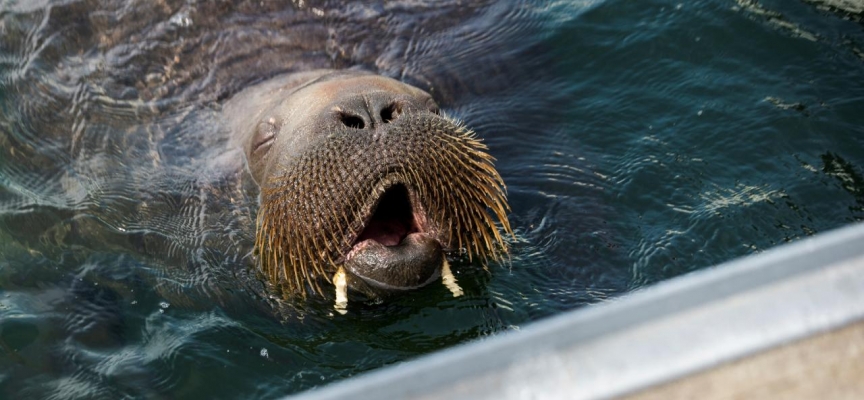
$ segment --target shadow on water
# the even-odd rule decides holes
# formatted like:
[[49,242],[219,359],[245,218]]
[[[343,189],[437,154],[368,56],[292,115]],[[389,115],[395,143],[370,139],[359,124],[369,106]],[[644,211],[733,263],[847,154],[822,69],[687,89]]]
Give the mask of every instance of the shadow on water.
[[[864,161],[864,37],[860,11],[844,2],[763,0],[515,2],[344,2],[47,0],[3,2],[0,6],[0,398],[274,398],[522,326],[540,318],[612,298],[641,287],[861,219],[864,202],[861,172]],[[352,302],[347,316],[335,313],[328,299],[282,302],[255,273],[251,257],[258,194],[220,116],[222,104],[242,88],[286,72],[317,68],[361,68],[405,81],[430,92],[448,114],[463,120],[485,140],[507,185],[515,233],[507,262],[484,267],[456,260],[453,270],[466,295],[455,299],[442,284],[382,302]]]
[[837,155],[829,152],[821,156],[823,165],[821,170],[827,175],[836,178],[838,184],[852,196],[855,198],[855,204],[848,207],[850,213],[855,221],[861,221],[864,217],[864,179],[856,170],[856,166]]

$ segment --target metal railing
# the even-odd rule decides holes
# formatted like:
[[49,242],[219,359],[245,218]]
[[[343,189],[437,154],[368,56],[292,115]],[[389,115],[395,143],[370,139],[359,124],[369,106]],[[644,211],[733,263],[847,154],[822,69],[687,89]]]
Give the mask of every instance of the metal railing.
[[534,323],[519,331],[455,347],[306,392],[296,396],[303,399],[394,399],[398,398],[457,399],[561,398],[574,399],[606,398],[631,393],[801,338],[811,336],[864,319],[864,224],[857,224],[656,284],[610,302],[587,307]]

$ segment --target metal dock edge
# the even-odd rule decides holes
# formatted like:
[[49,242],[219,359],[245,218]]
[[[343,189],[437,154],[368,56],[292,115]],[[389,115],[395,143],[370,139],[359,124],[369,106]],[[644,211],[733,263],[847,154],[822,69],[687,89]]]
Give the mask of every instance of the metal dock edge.
[[[499,399],[595,399],[629,395],[653,398],[721,397],[736,393],[778,393],[793,397],[808,397],[807,391],[790,392],[788,382],[814,380],[808,387],[831,386],[834,395],[864,398],[864,256],[864,224],[856,224],[656,284],[606,303],[594,305],[530,324],[522,330],[462,345],[302,393],[292,398],[305,399],[470,399],[490,398]],[[821,374],[808,370],[809,365],[820,366]],[[701,384],[686,384],[690,379],[702,379]],[[758,390],[746,392],[748,385]]]

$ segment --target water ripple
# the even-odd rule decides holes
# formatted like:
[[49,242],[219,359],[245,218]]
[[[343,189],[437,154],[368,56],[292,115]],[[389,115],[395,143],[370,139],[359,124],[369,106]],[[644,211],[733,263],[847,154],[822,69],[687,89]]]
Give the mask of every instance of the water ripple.
[[[864,218],[862,175],[862,36],[859,9],[849,2],[820,0],[784,3],[755,0],[494,2],[486,1],[211,1],[63,0],[5,2],[0,9],[0,352],[0,392],[11,397],[54,398],[87,397],[274,398],[530,323],[558,312],[609,299],[636,288]],[[317,68],[361,68],[403,80],[431,92],[447,114],[463,120],[483,138],[507,184],[514,232],[509,260],[485,267],[454,259],[454,271],[466,295],[455,299],[441,284],[386,301],[352,302],[347,316],[333,312],[331,299],[292,301],[271,294],[252,266],[257,192],[221,118],[222,102],[243,88],[282,73]]]

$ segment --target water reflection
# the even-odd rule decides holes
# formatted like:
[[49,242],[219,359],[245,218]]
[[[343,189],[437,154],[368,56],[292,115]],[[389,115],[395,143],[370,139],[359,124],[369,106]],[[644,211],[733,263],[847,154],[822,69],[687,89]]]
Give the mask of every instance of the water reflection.
[[838,185],[855,198],[855,204],[848,207],[850,213],[855,221],[861,221],[864,216],[864,179],[856,170],[861,166],[856,166],[836,154],[830,152],[821,155],[823,165],[822,172],[829,176],[836,178]]
[[[5,2],[0,8],[0,351],[0,397],[213,397],[272,398],[471,340],[518,328],[538,318],[609,299],[640,287],[861,219],[864,206],[861,166],[864,157],[860,12],[828,1],[791,2],[709,0],[687,3],[661,1],[503,2],[335,2],[74,0]],[[484,137],[508,186],[515,234],[510,260],[486,269],[462,261],[454,270],[466,296],[455,298],[441,285],[383,303],[359,303],[345,316],[334,315],[328,301],[288,304],[264,295],[267,286],[249,268],[257,195],[235,150],[229,149],[220,106],[240,89],[283,72],[320,67],[367,69],[417,85],[433,94],[447,113],[461,119]]]

